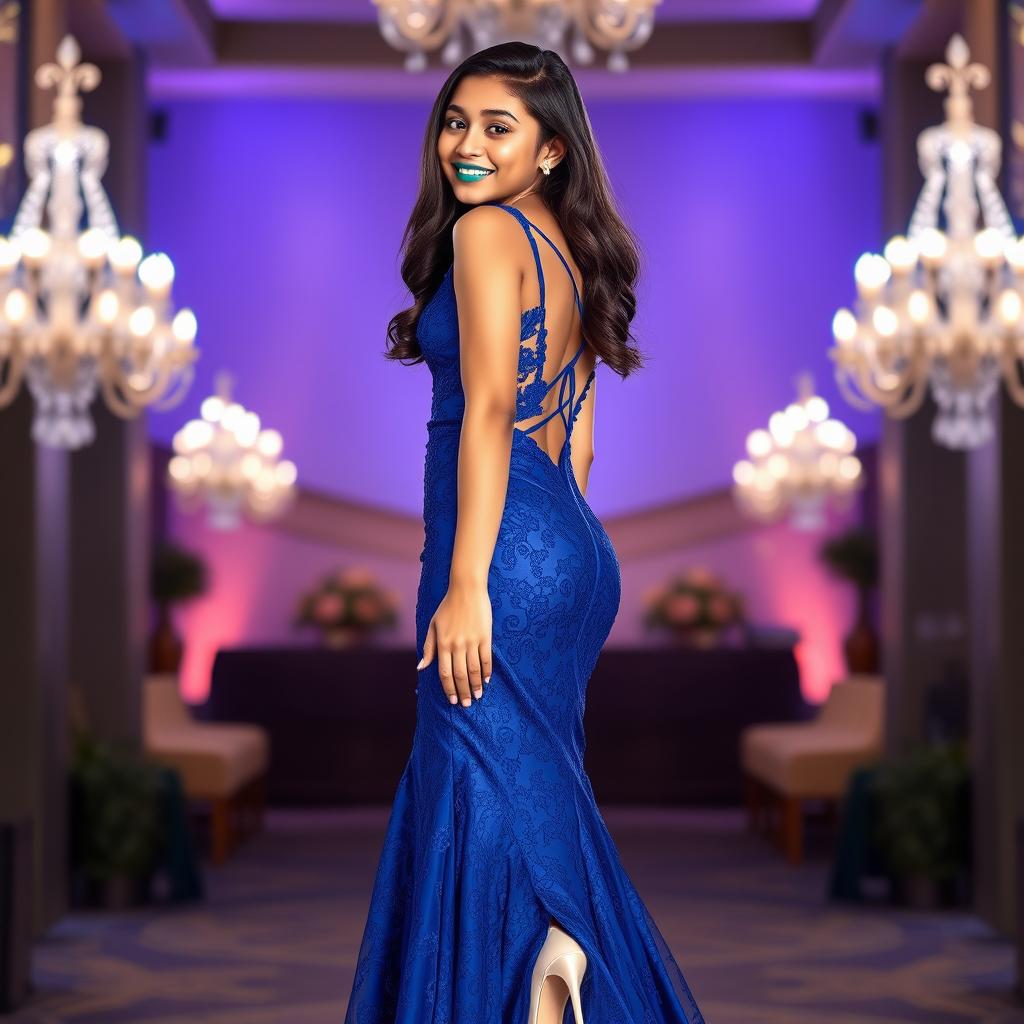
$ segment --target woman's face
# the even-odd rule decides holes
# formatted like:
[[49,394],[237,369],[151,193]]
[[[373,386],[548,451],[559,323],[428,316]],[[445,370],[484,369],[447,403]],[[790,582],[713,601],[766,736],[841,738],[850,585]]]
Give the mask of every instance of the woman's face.
[[541,177],[540,164],[549,157],[552,170],[560,157],[560,149],[553,142],[537,150],[540,126],[516,97],[507,91],[499,80],[491,76],[470,75],[462,78],[444,115],[444,121],[437,145],[441,165],[458,201],[471,206],[486,201],[504,201],[529,189]]

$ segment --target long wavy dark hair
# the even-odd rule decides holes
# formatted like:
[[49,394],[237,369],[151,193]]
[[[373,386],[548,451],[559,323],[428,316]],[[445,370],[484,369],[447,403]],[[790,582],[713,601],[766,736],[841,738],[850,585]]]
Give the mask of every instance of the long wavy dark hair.
[[620,217],[579,90],[567,66],[557,53],[518,40],[489,47],[468,57],[446,80],[434,104],[423,142],[419,194],[402,238],[402,277],[415,299],[414,305],[396,314],[389,323],[387,359],[421,361],[423,357],[415,332],[422,310],[440,284],[453,259],[452,225],[472,206],[458,201],[440,166],[436,148],[446,112],[460,80],[467,75],[495,76],[521,101],[540,125],[538,149],[557,135],[565,141],[567,151],[548,176],[544,176],[538,193],[559,224],[582,274],[584,285],[583,335],[598,357],[623,377],[644,365],[629,328],[636,311],[635,289],[643,253],[636,238]]

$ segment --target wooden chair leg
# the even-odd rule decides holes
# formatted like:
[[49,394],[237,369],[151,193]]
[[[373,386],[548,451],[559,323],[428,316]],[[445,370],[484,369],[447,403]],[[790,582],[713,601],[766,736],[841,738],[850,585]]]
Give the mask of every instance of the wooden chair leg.
[[232,810],[231,801],[224,797],[215,797],[211,803],[211,860],[216,865],[224,863],[227,859],[231,849],[232,827]]
[[802,803],[799,798],[790,796],[783,797],[781,831],[782,845],[788,861],[792,864],[798,864],[802,862],[803,855],[802,842]]

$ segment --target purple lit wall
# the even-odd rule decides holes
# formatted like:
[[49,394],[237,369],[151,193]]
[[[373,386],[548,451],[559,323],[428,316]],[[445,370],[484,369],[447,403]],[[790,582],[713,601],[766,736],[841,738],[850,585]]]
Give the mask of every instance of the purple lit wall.
[[[648,357],[647,370],[623,382],[602,367],[598,377],[597,460],[591,478],[590,502],[599,514],[610,514],[725,485],[748,432],[792,399],[796,372],[811,369],[829,402],[863,440],[877,435],[877,422],[850,409],[836,396],[827,355],[832,312],[853,297],[852,265],[860,252],[879,243],[879,162],[877,146],[859,138],[859,103],[792,98],[748,100],[690,99],[591,103],[591,119],[624,213],[643,243],[647,265],[633,331]],[[305,486],[418,514],[421,508],[422,463],[430,383],[425,366],[403,367],[382,358],[387,320],[408,302],[398,271],[398,244],[414,195],[426,102],[330,100],[220,100],[168,103],[168,136],[151,146],[149,247],[168,251],[180,270],[174,294],[198,312],[202,353],[194,386],[183,407],[152,417],[152,434],[166,443],[212,389],[216,371],[226,367],[237,377],[236,397],[282,433]]]

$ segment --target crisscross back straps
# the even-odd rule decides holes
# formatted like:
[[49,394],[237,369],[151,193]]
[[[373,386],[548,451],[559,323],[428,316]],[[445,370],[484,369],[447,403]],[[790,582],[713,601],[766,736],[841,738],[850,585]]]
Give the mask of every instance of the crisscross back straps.
[[[566,441],[570,437],[572,428],[594,376],[593,371],[589,375],[577,402],[575,398],[576,386],[574,367],[587,344],[582,338],[579,348],[567,364],[561,368],[551,381],[544,382],[543,347],[541,357],[536,369],[537,376],[544,385],[540,394],[545,397],[554,385],[560,382],[559,399],[558,405],[543,418],[523,430],[524,433],[531,433],[557,415],[561,415],[565,429]],[[522,227],[531,245],[538,273],[540,300],[540,322],[537,336],[542,340],[546,332],[545,282],[538,248],[533,232],[539,233],[554,251],[564,267],[572,285],[576,304],[582,323],[583,305],[575,279],[568,263],[558,247],[542,229],[531,221],[516,207],[494,201],[486,201],[486,205],[494,205],[512,214]],[[567,385],[569,394],[567,400],[565,396]]]

